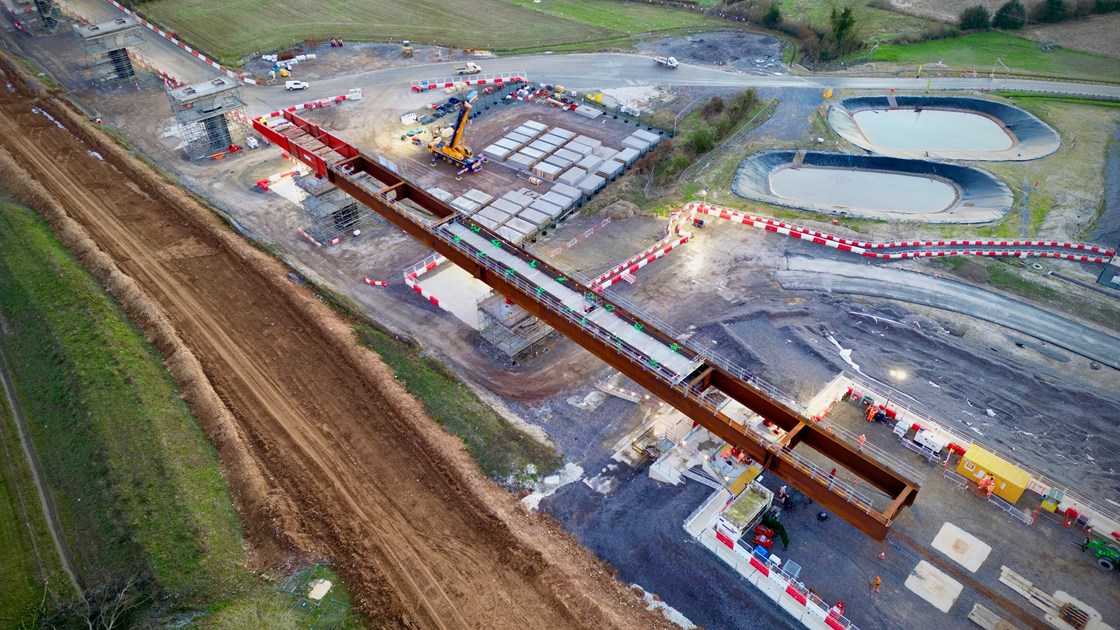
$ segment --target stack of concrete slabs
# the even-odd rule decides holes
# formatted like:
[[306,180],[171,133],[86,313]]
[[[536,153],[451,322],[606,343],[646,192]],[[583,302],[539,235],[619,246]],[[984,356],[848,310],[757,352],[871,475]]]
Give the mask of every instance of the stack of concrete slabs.
[[538,139],[529,144],[529,147],[547,153],[551,153],[556,147],[556,143],[551,143],[542,138],[543,139]]
[[590,146],[594,149],[602,146],[602,142],[600,140],[584,135],[580,135],[573,139],[573,142],[576,142]]
[[583,197],[583,193],[576,187],[562,183],[558,183],[553,186],[550,192],[564,197],[570,200],[572,204],[576,203]]
[[513,215],[519,213],[523,206],[520,206],[503,197],[492,202],[487,208],[506,213],[508,215]]
[[453,194],[447,191],[437,187],[425,189],[427,193],[440,200],[445,202],[450,200],[455,197]]
[[502,197],[502,199],[516,206],[520,209],[526,207],[532,203],[533,197],[527,194],[528,190],[526,188],[518,191],[512,191],[505,193]]
[[[576,166],[583,169],[588,172],[595,172],[598,167],[603,163],[604,159],[594,155],[588,155],[576,163]],[[573,182],[565,182],[569,184]]]
[[519,151],[520,154],[525,155],[535,160],[538,160],[544,157],[546,153],[531,146],[527,146]]
[[529,120],[522,123],[521,127],[526,127],[538,132],[544,131],[548,127],[543,123],[533,120]]
[[557,176],[562,171],[572,165],[573,161],[569,159],[557,155],[553,155],[546,158],[544,161],[555,166],[559,169],[556,174]]
[[475,219],[485,219],[491,221],[496,225],[499,225],[505,222],[510,218],[511,214],[504,211],[491,205],[484,208],[475,215]]
[[492,144],[483,149],[483,152],[496,160],[503,161],[510,155],[511,151],[496,144]]
[[563,210],[558,206],[543,199],[536,199],[529,207],[534,210],[542,212],[553,218],[557,217]]
[[636,150],[640,153],[644,153],[650,148],[651,144],[648,142],[638,137],[634,134],[623,139],[621,143],[624,148],[631,148]]
[[536,226],[542,226],[548,223],[552,217],[546,213],[530,208],[525,208],[517,217]]
[[596,148],[592,154],[604,159],[609,159],[617,154],[616,150],[610,147],[604,145]]
[[450,205],[458,210],[467,214],[472,214],[481,204],[470,199],[464,196],[454,198],[450,203]]
[[618,152],[613,158],[624,163],[628,166],[632,164],[640,156],[640,152],[638,150],[628,147]]
[[550,191],[541,197],[542,200],[560,207],[562,211],[565,211],[571,207],[574,202],[574,200],[568,197],[555,192],[556,191]]
[[482,215],[477,215],[471,218],[484,227],[492,231],[499,230],[499,224],[494,221],[481,216]]
[[596,172],[603,177],[613,181],[625,168],[626,164],[613,159],[604,162],[599,166]]
[[552,182],[562,169],[558,166],[547,162],[540,162],[532,169],[535,175]]
[[483,206],[495,198],[487,192],[472,188],[466,192],[463,196]]
[[577,184],[577,187],[586,194],[590,195],[593,194],[604,186],[606,182],[604,178],[598,175],[589,175]]
[[557,182],[568,185],[574,184],[587,175],[587,171],[585,169],[575,166],[561,173],[556,179]]
[[638,130],[633,133],[632,136],[647,142],[650,146],[654,146],[662,140],[662,136],[645,130]]
[[509,157],[507,161],[509,165],[515,168],[520,167],[526,169],[530,168],[537,160],[519,152]]
[[505,225],[523,234],[529,234],[533,232],[537,229],[537,225],[518,217],[512,217],[507,221]]
[[577,154],[582,158],[591,154],[593,147],[576,141],[570,141],[562,148]]
[[508,226],[505,225],[497,227],[496,231],[499,235],[511,242],[515,244],[519,243],[526,238],[526,234],[518,231]]
[[555,129],[546,134],[540,138],[544,141],[557,146],[564,144],[569,139],[561,134],[559,135]]
[[561,148],[556,151],[554,155],[561,158],[573,163],[582,159],[583,155],[577,152],[565,148]]
[[556,127],[551,130],[548,134],[558,136],[566,140],[570,139],[578,135],[573,131],[562,128]]

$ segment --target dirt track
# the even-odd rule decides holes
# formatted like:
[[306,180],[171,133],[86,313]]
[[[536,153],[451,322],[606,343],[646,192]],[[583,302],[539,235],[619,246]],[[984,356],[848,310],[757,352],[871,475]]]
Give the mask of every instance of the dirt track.
[[[647,612],[599,563],[551,520],[522,512],[512,497],[482,479],[458,442],[439,431],[375,356],[354,348],[347,325],[283,279],[283,269],[220,226],[207,210],[158,178],[60,107],[25,94],[11,69],[2,70],[10,89],[0,89],[0,159],[20,165],[2,169],[8,188],[46,213],[72,250],[81,231],[64,229],[67,214],[118,267],[160,308],[139,320],[172,364],[175,352],[145,325],[166,318],[220,398],[223,410],[195,409],[219,450],[250,540],[263,564],[279,559],[277,549],[332,557],[372,626],[524,628],[611,627],[661,627],[666,621]],[[52,113],[67,129],[31,109],[36,106]]]

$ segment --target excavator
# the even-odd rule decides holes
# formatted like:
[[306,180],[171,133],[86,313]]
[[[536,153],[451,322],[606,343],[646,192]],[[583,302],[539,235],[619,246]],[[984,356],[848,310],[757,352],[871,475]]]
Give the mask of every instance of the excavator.
[[456,123],[448,137],[441,133],[429,144],[428,148],[432,155],[433,165],[437,159],[441,159],[457,167],[459,175],[469,172],[476,172],[482,169],[483,161],[480,157],[474,157],[470,148],[465,144],[463,136],[466,125],[470,117],[473,102],[478,98],[478,91],[472,91],[462,101],[459,115]]

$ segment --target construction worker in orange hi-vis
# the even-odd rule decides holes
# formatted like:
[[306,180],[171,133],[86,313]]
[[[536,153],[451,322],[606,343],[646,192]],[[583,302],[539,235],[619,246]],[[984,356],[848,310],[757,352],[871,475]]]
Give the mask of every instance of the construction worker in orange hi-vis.
[[876,593],[880,593],[880,586],[882,582],[881,578],[877,575],[874,580],[870,583]]

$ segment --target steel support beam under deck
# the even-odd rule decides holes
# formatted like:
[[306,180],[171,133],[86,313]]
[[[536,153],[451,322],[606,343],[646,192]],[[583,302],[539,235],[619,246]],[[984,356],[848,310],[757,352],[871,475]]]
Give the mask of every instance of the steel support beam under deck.
[[[331,134],[287,111],[282,116],[295,125],[299,143],[256,119],[253,127],[273,143],[310,165],[318,173],[416,239],[465,270],[674,407],[723,440],[747,452],[782,479],[874,539],[882,541],[901,509],[914,503],[919,485],[831,434],[725,369],[700,360],[700,355],[637,316],[621,308],[513,244],[457,213],[450,207]],[[565,283],[563,287],[592,296],[603,309],[658,343],[696,363],[690,374],[678,374],[655,361],[639,360],[642,355],[613,336],[606,336],[542,286],[533,287],[511,269],[502,272],[483,252],[450,235],[449,226],[464,226],[508,256]],[[887,494],[892,501],[886,510],[879,510],[793,450],[802,446],[810,448]],[[752,431],[716,410],[701,394],[712,387],[788,432],[785,441],[774,441]]]

